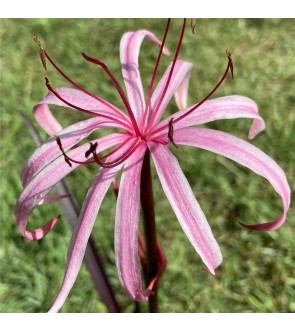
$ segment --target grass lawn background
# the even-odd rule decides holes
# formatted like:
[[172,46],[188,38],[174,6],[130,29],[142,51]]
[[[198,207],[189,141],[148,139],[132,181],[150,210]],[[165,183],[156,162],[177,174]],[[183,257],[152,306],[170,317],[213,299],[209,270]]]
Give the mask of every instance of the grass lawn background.
[[[47,92],[44,82],[44,73],[32,35],[37,34],[44,47],[67,74],[90,91],[118,106],[122,106],[117,93],[102,70],[82,60],[81,51],[105,61],[117,78],[122,82],[119,59],[119,42],[123,32],[146,28],[161,38],[165,27],[165,21],[156,19],[3,19],[0,21],[1,83],[1,256],[0,312],[46,312],[52,304],[63,277],[68,246],[71,234],[64,217],[46,238],[37,242],[30,242],[22,237],[14,222],[13,208],[22,189],[19,175],[24,164],[35,148],[34,144],[19,114],[23,111],[36,125],[31,109]],[[224,261],[213,277],[202,270],[203,264],[184,234],[163,192],[154,171],[154,185],[158,234],[168,260],[168,267],[161,281],[159,293],[159,307],[161,312],[295,312],[295,224],[294,203],[290,208],[286,224],[277,232],[259,233],[243,229],[238,223],[262,223],[280,216],[282,205],[281,200],[266,180],[229,160],[206,151],[190,148],[172,149],[177,157],[210,224],[223,253]],[[180,57],[194,64],[190,82],[188,104],[192,104],[203,98],[216,84],[226,65],[225,48],[231,49],[236,72],[235,80],[227,79],[214,97],[237,94],[255,99],[266,122],[266,130],[251,142],[276,160],[286,173],[293,191],[295,180],[295,113],[294,109],[295,73],[295,30],[294,19],[198,19],[196,36],[187,28]],[[135,306],[120,287],[115,266],[113,246],[115,199],[110,189],[103,203],[93,233],[123,311],[132,312]],[[97,296],[87,270],[83,267],[61,312],[105,312],[106,308]],[[83,166],[68,176],[67,181],[81,206],[97,168]],[[146,92],[157,55],[157,48],[144,41],[140,57],[141,73]],[[246,140],[251,121],[244,119],[211,122],[205,127],[223,130]],[[57,203],[35,209],[30,220],[30,227],[36,227],[62,211]],[[56,116],[66,126],[86,117],[77,112],[56,107]],[[174,20],[166,45],[174,52],[181,24],[181,20]],[[69,86],[50,68],[47,74],[53,86]],[[166,58],[159,67],[162,74],[171,59]],[[174,101],[169,104],[166,114],[176,112]],[[140,306],[142,313],[147,309],[143,302]],[[48,137],[38,128],[43,140]]]

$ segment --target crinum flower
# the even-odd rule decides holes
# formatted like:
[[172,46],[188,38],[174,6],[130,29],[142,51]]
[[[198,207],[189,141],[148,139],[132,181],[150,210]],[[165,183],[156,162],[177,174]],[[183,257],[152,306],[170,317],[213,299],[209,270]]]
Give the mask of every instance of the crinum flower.
[[[100,61],[83,54],[85,59],[103,68],[110,77],[124,104],[127,114],[105,100],[88,92],[67,76],[56,64],[42,47],[36,38],[44,68],[47,60],[74,88],[53,88],[46,78],[46,84],[50,92],[34,108],[34,115],[41,126],[51,137],[37,149],[29,159],[22,173],[23,190],[17,202],[15,213],[17,224],[25,237],[31,240],[42,239],[56,224],[58,217],[54,217],[44,226],[33,231],[26,230],[28,219],[33,209],[39,204],[56,201],[64,197],[47,195],[51,188],[59,181],[79,166],[96,162],[100,167],[84,201],[77,225],[71,240],[66,269],[61,287],[51,311],[56,313],[63,304],[75,281],[81,266],[87,243],[102,202],[108,189],[118,174],[122,170],[116,209],[115,226],[115,254],[120,283],[133,300],[147,300],[150,291],[143,290],[138,253],[138,239],[140,212],[140,179],[144,156],[147,151],[151,154],[159,179],[169,202],[181,226],[189,240],[211,273],[222,261],[222,255],[208,223],[177,160],[168,148],[170,143],[178,147],[185,145],[208,150],[233,160],[267,179],[283,200],[283,213],[278,219],[263,224],[246,226],[248,228],[260,231],[277,229],[284,223],[290,200],[290,190],[284,172],[269,156],[249,143],[231,135],[217,130],[194,127],[202,124],[221,119],[252,118],[253,122],[249,134],[250,140],[266,127],[255,102],[244,96],[228,96],[209,100],[230,72],[233,76],[233,65],[230,53],[227,50],[227,65],[223,75],[216,85],[204,99],[191,106],[187,107],[187,93],[192,64],[178,58],[185,28],[185,19],[173,60],[154,89],[156,76],[162,53],[169,55],[169,51],[164,46],[170,23],[169,19],[162,42],[152,33],[146,30],[124,33],[120,45],[120,58],[126,93],[104,63]],[[160,49],[146,99],[145,99],[138,63],[139,50],[144,39],[158,45]],[[90,115],[89,119],[77,122],[64,130],[51,112],[48,105],[68,107]],[[120,131],[92,141],[78,146],[75,145],[100,128],[116,128]],[[174,95],[179,110],[162,121],[162,115]],[[114,150],[101,156],[98,155],[110,147]]]

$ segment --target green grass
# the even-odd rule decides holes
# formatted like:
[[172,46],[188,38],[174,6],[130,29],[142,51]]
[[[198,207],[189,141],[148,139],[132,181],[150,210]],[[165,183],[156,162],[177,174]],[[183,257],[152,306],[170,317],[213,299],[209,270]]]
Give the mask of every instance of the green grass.
[[[160,312],[295,312],[295,232],[294,203],[290,209],[286,224],[277,232],[257,233],[243,229],[238,222],[252,223],[268,221],[280,215],[282,207],[280,199],[269,184],[263,179],[231,161],[205,151],[189,148],[176,149],[172,148],[180,162],[198,200],[205,213],[223,253],[224,261],[214,277],[202,271],[203,264],[182,231],[164,195],[154,172],[158,235],[168,259],[168,267],[161,281],[159,293]],[[121,106],[118,96],[104,73],[81,59],[81,51],[105,60],[122,83],[118,53],[120,37],[124,32],[141,28],[149,29],[161,37],[165,24],[163,20],[149,19],[139,20],[75,19],[4,19],[0,21],[1,45],[1,219],[1,282],[0,286],[1,312],[43,312],[48,310],[57,292],[63,276],[70,233],[64,218],[46,238],[38,242],[29,242],[22,237],[15,224],[13,214],[14,205],[22,189],[19,177],[23,164],[34,150],[34,144],[25,127],[19,114],[23,112],[33,120],[31,109],[47,92],[44,83],[44,74],[32,35],[37,34],[48,52],[66,72],[89,90],[117,105]],[[236,77],[234,81],[228,79],[215,96],[236,94],[248,96],[257,102],[267,125],[266,131],[253,140],[253,144],[264,151],[277,161],[285,171],[292,189],[295,181],[295,113],[294,109],[295,73],[295,20],[279,19],[199,19],[197,23],[197,34],[193,35],[187,29],[180,57],[194,64],[189,91],[189,105],[201,99],[216,83],[226,65],[225,48],[230,48],[236,68]],[[93,234],[123,311],[132,313],[133,305],[120,287],[116,273],[113,243],[115,200],[110,191],[103,203]],[[98,299],[87,271],[84,266],[61,312],[105,312],[106,308]],[[83,167],[68,177],[68,182],[81,205],[96,171],[95,167]],[[251,121],[240,119],[211,123],[207,127],[222,130],[246,139]],[[142,48],[140,64],[144,85],[148,85],[156,58],[156,49],[145,42]],[[31,220],[32,226],[43,224],[49,217],[61,213],[58,204],[35,209]],[[67,110],[57,110],[56,115],[66,126],[83,117]],[[175,19],[166,45],[174,51],[181,22]],[[54,86],[66,85],[51,68],[47,74]],[[176,108],[173,101],[166,112],[174,112]],[[170,60],[166,59],[160,66],[161,73]],[[147,310],[145,304],[141,304],[141,311]],[[43,140],[47,136],[40,130]]]

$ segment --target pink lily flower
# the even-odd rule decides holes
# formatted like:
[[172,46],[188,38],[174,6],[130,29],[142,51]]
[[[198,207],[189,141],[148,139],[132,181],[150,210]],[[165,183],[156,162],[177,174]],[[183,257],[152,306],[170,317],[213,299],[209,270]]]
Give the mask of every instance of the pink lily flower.
[[[27,162],[22,173],[22,181],[24,189],[17,202],[15,210],[16,223],[24,236],[31,241],[43,238],[54,226],[60,217],[54,217],[41,228],[31,231],[27,230],[27,222],[32,211],[37,205],[57,201],[65,197],[47,195],[51,188],[59,181],[79,166],[85,164],[96,163],[101,166],[87,194],[81,211],[76,229],[72,236],[64,278],[59,292],[50,312],[57,312],[65,301],[74,283],[80,269],[88,240],[105,194],[120,171],[123,170],[121,178],[116,208],[115,227],[115,247],[116,263],[121,284],[133,300],[147,300],[149,292],[143,289],[138,252],[138,241],[140,210],[140,179],[143,160],[147,148],[151,155],[161,184],[169,202],[185,234],[211,273],[222,263],[222,255],[208,223],[177,160],[168,148],[169,142],[177,146],[186,145],[208,150],[233,160],[267,179],[282,199],[283,207],[282,215],[276,220],[257,225],[243,226],[259,231],[277,230],[284,223],[290,202],[290,189],[284,173],[278,164],[263,152],[247,142],[231,135],[217,130],[193,127],[220,119],[252,118],[253,122],[249,134],[250,140],[265,128],[265,123],[259,114],[257,104],[245,96],[229,96],[208,100],[233,68],[231,57],[228,51],[228,62],[224,74],[212,91],[200,102],[188,107],[187,102],[188,87],[192,66],[189,62],[177,59],[185,28],[184,22],[173,61],[168,67],[155,89],[153,89],[159,63],[162,53],[169,55],[169,51],[164,46],[170,23],[169,19],[162,42],[146,29],[123,34],[120,45],[120,59],[127,96],[105,64],[84,54],[84,59],[102,67],[112,80],[121,97],[127,111],[127,115],[110,103],[86,91],[62,72],[45,51],[39,42],[40,54],[44,67],[47,59],[66,80],[76,88],[52,88],[47,78],[46,84],[50,92],[34,108],[34,114],[40,125],[51,137],[34,152]],[[148,93],[145,100],[138,63],[140,46],[145,39],[159,46],[160,50]],[[89,119],[74,124],[64,130],[51,112],[48,105],[56,105],[70,108],[92,115]],[[92,141],[90,149],[88,143],[75,148],[76,144],[99,128],[116,128],[120,131]],[[173,95],[179,110],[162,121],[162,116]],[[99,157],[98,154],[112,147],[113,151]]]

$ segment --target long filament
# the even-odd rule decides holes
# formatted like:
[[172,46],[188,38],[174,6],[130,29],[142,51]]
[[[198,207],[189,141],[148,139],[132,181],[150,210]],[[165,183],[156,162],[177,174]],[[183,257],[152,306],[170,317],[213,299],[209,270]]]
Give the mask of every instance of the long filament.
[[34,35],[34,40],[37,44],[39,48],[40,57],[42,62],[42,64],[45,70],[47,70],[46,62],[45,59],[47,58],[48,60],[61,76],[65,78],[68,82],[78,89],[94,99],[95,99],[100,102],[107,107],[112,110],[119,116],[124,120],[129,120],[126,116],[112,105],[99,97],[92,94],[83,88],[74,81],[67,76],[56,64],[51,58],[48,53],[44,50],[37,36]]
[[228,63],[225,71],[223,75],[215,87],[211,90],[209,94],[197,104],[190,109],[185,113],[177,118],[172,120],[169,124],[166,124],[154,130],[149,133],[149,137],[153,136],[159,132],[170,127],[174,125],[186,117],[198,108],[210,98],[224,81],[230,69],[232,73],[232,78],[233,76],[233,63],[230,54],[227,49],[227,51]]
[[152,77],[151,82],[149,86],[148,94],[145,109],[143,119],[141,125],[141,130],[142,130],[145,124],[148,112],[148,109],[150,105],[151,97],[154,84],[159,65],[166,39],[171,21],[171,19],[168,19],[167,22],[163,38],[161,44],[161,45],[156,62]]
[[151,129],[154,121],[156,117],[158,111],[162,103],[168,88],[174,69],[178,56],[181,46],[185,30],[186,24],[186,19],[184,19],[184,20],[180,36],[178,42],[177,46],[173,60],[169,75],[167,80],[163,91],[160,98],[159,99],[152,114],[152,116],[149,122],[149,124],[147,128],[147,132]]
[[81,53],[84,58],[84,59],[90,62],[98,65],[102,67],[103,69],[111,79],[115,87],[119,93],[122,100],[125,106],[135,131],[138,136],[140,136],[140,132],[137,123],[130,105],[128,99],[119,83],[113,75],[108,68],[102,61],[98,60],[86,55],[85,53]]
[[86,110],[71,103],[66,100],[60,96],[60,94],[50,85],[49,80],[46,76],[45,78],[45,83],[49,91],[51,91],[57,98],[70,107],[82,112],[92,115],[101,117],[113,121],[118,124],[121,124],[125,129],[126,127],[126,123],[122,122],[122,121],[107,115],[101,114],[88,110]]

